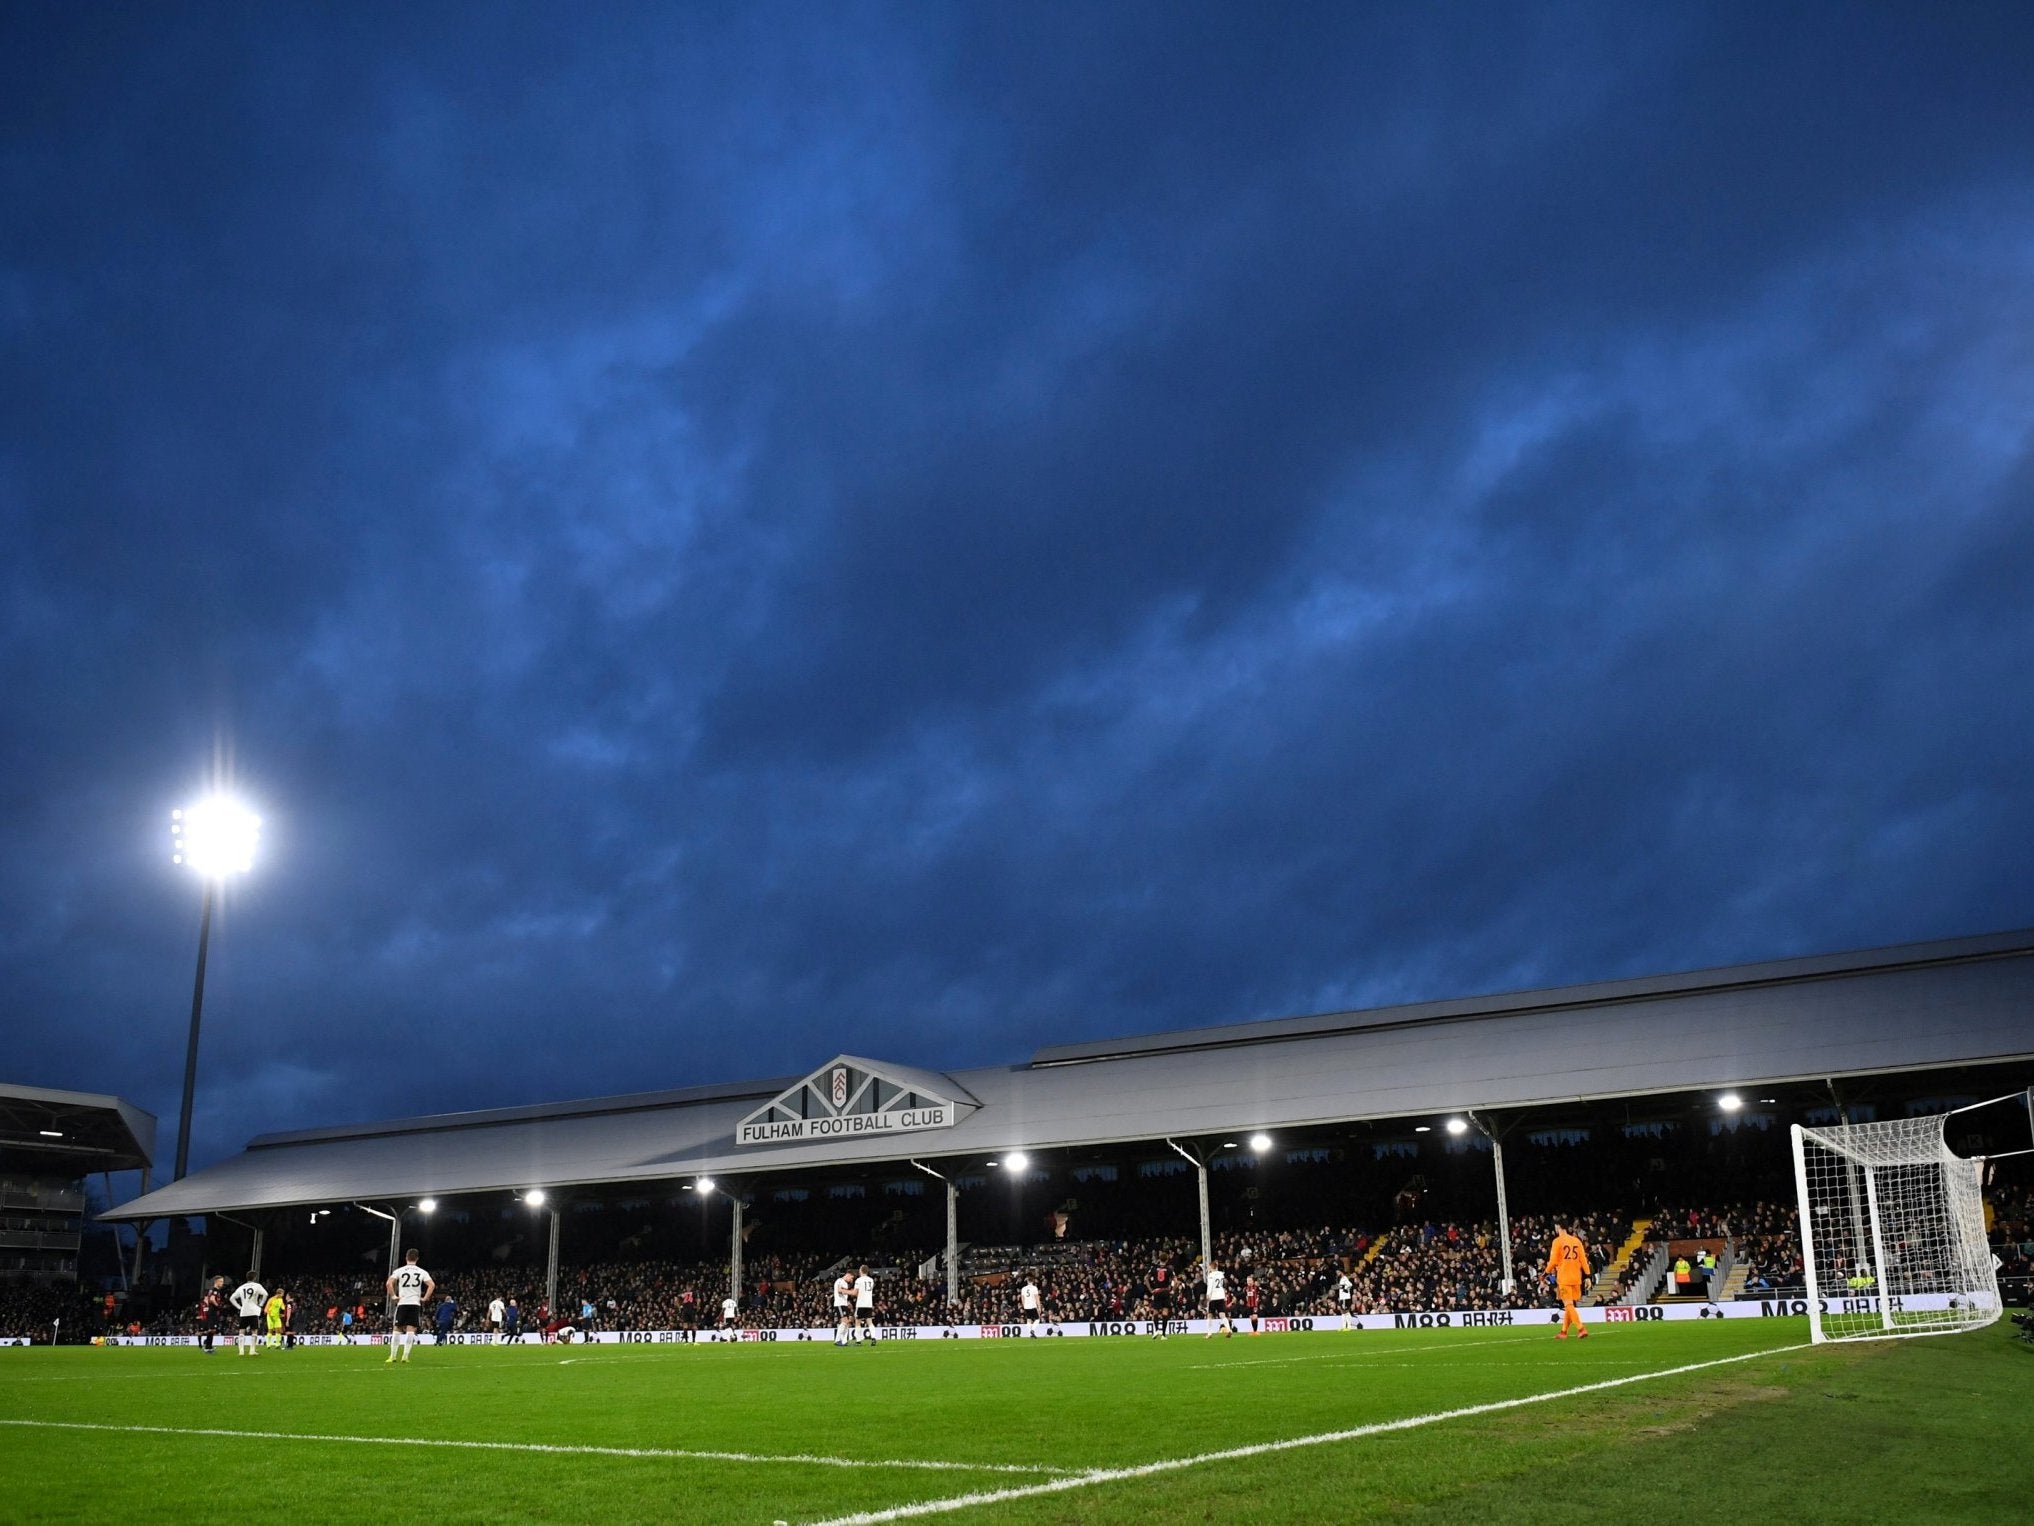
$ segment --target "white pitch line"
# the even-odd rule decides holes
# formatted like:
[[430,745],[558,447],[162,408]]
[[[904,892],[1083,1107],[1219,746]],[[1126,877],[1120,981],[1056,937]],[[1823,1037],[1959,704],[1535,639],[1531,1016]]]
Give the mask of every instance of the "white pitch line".
[[622,1447],[283,1432],[217,1428],[176,1427],[0,1418],[0,1426],[159,1435],[340,1443],[385,1446],[466,1449],[538,1454],[583,1455],[662,1460],[696,1460],[864,1469],[1023,1474],[1066,1474],[1068,1470],[1040,1465],[980,1463],[911,1459],[859,1459],[811,1454],[759,1454],[729,1451]]
[[1106,1483],[1151,1476],[1209,1464],[1358,1439],[1517,1408],[1809,1348],[1806,1342],[1579,1385],[1574,1387],[1312,1435],[1112,1469],[1094,1469],[1041,1483],[932,1500],[830,1518],[814,1526],[880,1526],[889,1522],[1068,1491]]

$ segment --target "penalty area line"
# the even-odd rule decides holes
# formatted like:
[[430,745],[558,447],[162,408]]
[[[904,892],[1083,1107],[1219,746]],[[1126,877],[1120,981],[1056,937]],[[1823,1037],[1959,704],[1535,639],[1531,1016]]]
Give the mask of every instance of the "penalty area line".
[[869,1526],[1168,1473],[1204,1465],[1353,1440],[1514,1409],[1810,1348],[1808,1343],[1800,1343],[1578,1385],[1567,1388],[1328,1432],[1117,1468],[1089,1470],[1035,1484],[984,1491],[829,1518],[814,1526]]
[[401,1447],[445,1448],[547,1455],[594,1456],[657,1460],[685,1460],[814,1466],[850,1469],[900,1470],[1037,1475],[1065,1475],[1070,1470],[1039,1465],[984,1463],[919,1459],[862,1459],[812,1454],[761,1454],[716,1450],[646,1448],[430,1438],[350,1435],[0,1418],[0,1426],[131,1434],[335,1443]]

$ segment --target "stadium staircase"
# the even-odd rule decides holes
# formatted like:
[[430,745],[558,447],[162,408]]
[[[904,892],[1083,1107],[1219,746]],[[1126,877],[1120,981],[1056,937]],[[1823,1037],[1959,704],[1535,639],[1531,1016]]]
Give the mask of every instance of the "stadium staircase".
[[1667,1275],[1670,1264],[1669,1250],[1666,1242],[1656,1242],[1643,1268],[1621,1295],[1616,1296],[1615,1302],[1621,1306],[1634,1307],[1650,1303]]
[[1632,1231],[1607,1267],[1602,1269],[1586,1302],[1592,1305],[1599,1304],[1614,1296],[1633,1257],[1644,1245],[1653,1221],[1648,1218],[1634,1221]]
[[1716,1296],[1717,1301],[1727,1301],[1740,1296],[1753,1271],[1753,1265],[1750,1257],[1738,1255],[1735,1242],[1731,1242],[1721,1270],[1727,1267]]

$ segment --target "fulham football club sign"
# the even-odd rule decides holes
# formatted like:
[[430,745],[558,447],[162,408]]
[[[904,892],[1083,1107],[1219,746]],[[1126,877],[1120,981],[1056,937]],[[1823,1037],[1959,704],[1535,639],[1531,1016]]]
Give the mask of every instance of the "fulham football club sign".
[[945,1075],[843,1055],[823,1066],[741,1121],[735,1136],[739,1144],[752,1145],[849,1138],[863,1135],[908,1133],[952,1127],[980,1105]]

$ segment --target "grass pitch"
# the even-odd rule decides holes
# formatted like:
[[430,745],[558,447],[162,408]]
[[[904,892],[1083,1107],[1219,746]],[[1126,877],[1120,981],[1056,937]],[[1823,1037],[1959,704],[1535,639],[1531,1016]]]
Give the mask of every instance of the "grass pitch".
[[1285,1522],[1380,1519],[1574,1522],[1579,1512],[1701,1517],[1721,1512],[1813,1521],[2016,1519],[2025,1508],[2026,1403],[2034,1356],[1998,1332],[1807,1350],[1805,1320],[1600,1327],[1587,1342],[1555,1342],[1546,1328],[1287,1334],[1229,1340],[1116,1338],[884,1343],[866,1351],[819,1344],[424,1348],[404,1367],[367,1348],[310,1348],[249,1358],[176,1349],[0,1351],[0,1517],[10,1521],[218,1518],[261,1521],[597,1521],[803,1522],[860,1520]]

